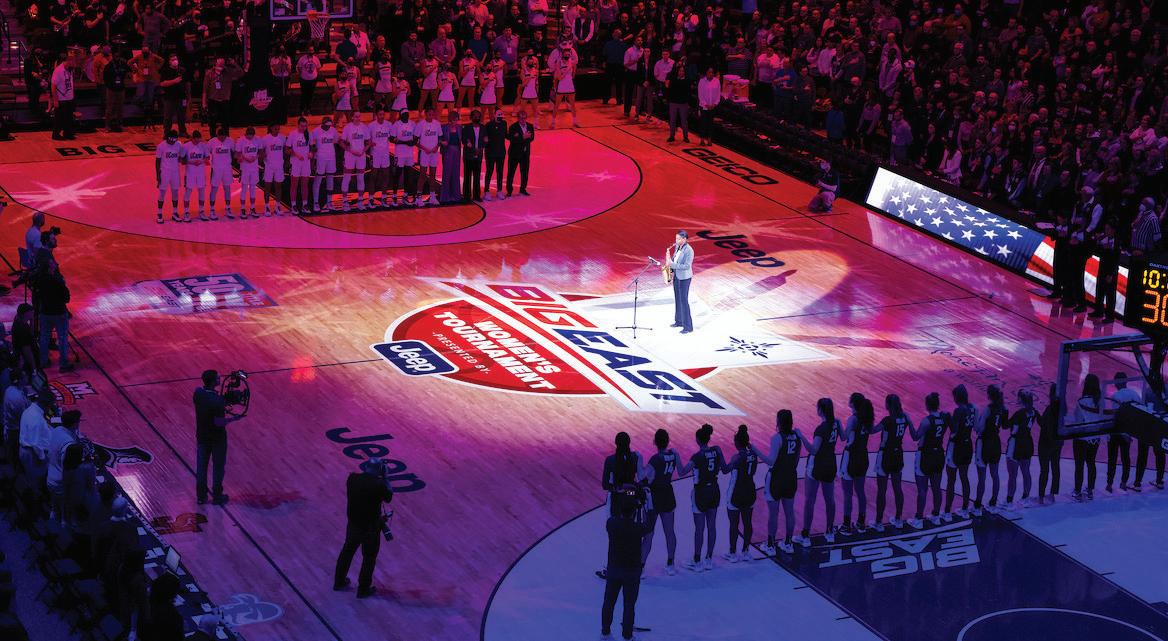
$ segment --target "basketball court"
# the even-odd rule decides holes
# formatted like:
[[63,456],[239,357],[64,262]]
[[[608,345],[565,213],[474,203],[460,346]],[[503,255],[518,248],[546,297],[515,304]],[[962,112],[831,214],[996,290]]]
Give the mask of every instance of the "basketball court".
[[[665,143],[665,127],[627,124],[614,107],[581,107],[581,129],[541,129],[534,145],[530,197],[427,209],[156,225],[153,133],[95,134],[65,144],[25,133],[0,156],[0,186],[13,203],[4,214],[0,254],[12,265],[34,210],[63,229],[57,254],[72,292],[72,342],[82,357],[77,372],[51,376],[63,402],[83,411],[82,433],[124,455],[111,469],[142,511],[181,553],[184,564],[248,641],[596,639],[605,544],[599,470],[618,430],[631,433],[634,449],[649,453],[654,430],[667,427],[683,457],[694,451],[693,431],[707,421],[724,449],[741,422],[760,446],[770,440],[776,409],[792,408],[797,428],[811,434],[815,398],[899,393],[914,421],[924,413],[924,395],[964,383],[981,406],[989,384],[1033,391],[1043,407],[1062,341],[1130,331],[1055,314],[1034,283],[843,199],[829,215],[807,213],[814,188],[720,147]],[[1021,638],[1168,639],[1167,495],[1105,495],[1088,504],[1070,503],[1071,463],[1067,445],[1059,504],[936,527],[851,537],[771,560],[755,549],[755,562],[665,577],[660,533],[642,586],[638,622],[648,639],[967,639]],[[333,566],[344,535],[344,479],[369,454],[391,459],[395,541],[382,546],[373,599],[331,590]],[[193,391],[207,368],[247,371],[254,398],[249,416],[231,425],[226,507],[195,505]],[[678,229],[689,230],[695,251],[694,334],[674,333],[671,290],[645,257],[661,258]],[[1110,376],[1133,365],[1112,353],[1083,353],[1072,368]],[[692,522],[679,512],[679,557],[690,553]],[[7,320],[24,294],[19,288],[0,301]],[[762,502],[755,509],[755,545],[766,528]],[[726,549],[725,515],[719,512],[718,558]],[[906,475],[906,512],[916,504],[910,475]]]

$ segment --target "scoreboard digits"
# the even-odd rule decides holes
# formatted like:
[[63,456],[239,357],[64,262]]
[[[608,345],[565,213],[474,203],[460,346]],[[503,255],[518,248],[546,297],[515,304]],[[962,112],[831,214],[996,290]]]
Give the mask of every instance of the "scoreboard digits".
[[1127,286],[1124,325],[1141,331],[1152,338],[1168,338],[1168,262],[1161,257],[1148,257],[1133,257]]

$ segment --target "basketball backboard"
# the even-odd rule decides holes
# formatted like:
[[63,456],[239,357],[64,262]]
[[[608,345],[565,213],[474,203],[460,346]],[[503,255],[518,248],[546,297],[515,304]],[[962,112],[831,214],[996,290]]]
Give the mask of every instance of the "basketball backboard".
[[353,18],[353,0],[269,0],[270,16],[272,20],[281,21],[304,20],[310,11],[327,12],[333,20]]

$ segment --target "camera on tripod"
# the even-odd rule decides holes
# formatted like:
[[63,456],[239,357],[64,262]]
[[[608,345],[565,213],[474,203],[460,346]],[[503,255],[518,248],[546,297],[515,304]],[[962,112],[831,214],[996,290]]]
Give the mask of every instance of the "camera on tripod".
[[236,417],[242,417],[246,415],[250,406],[251,393],[247,373],[242,370],[235,370],[223,377],[220,388],[220,394],[224,399],[226,413]]

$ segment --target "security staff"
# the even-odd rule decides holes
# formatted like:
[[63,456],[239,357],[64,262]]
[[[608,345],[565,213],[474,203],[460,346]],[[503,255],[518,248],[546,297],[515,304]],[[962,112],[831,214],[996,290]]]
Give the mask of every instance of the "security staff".
[[357,598],[365,598],[374,594],[376,590],[372,584],[372,579],[376,558],[379,552],[383,519],[380,504],[392,501],[393,493],[385,480],[385,464],[381,459],[372,458],[360,464],[361,473],[351,473],[346,481],[347,497],[347,523],[345,540],[336,565],[333,589],[339,591],[348,587],[351,582],[347,575],[357,549],[361,548],[362,560],[358,580]]

